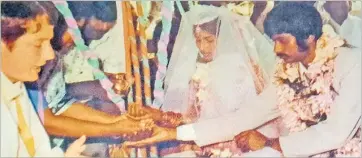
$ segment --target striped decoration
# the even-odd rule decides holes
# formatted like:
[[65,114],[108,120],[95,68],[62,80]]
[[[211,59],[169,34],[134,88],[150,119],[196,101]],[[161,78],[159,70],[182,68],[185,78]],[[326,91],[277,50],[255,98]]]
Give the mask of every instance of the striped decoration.
[[168,62],[167,45],[168,47],[170,33],[172,24],[172,20],[174,8],[174,1],[163,1],[161,13],[162,15],[162,30],[160,39],[158,43],[158,49],[157,56],[159,64],[158,65],[158,69],[156,75],[155,85],[154,92],[154,98],[153,107],[156,108],[160,108],[163,103],[164,99],[164,95],[163,84],[166,73],[167,66]]
[[143,11],[142,3],[139,1],[136,2],[137,7],[138,17],[139,29],[139,33],[141,44],[142,63],[143,67],[144,83],[144,87],[145,101],[146,105],[152,105],[151,95],[150,74],[150,70],[148,58],[147,53],[148,55],[147,45],[147,41],[145,32],[146,26],[148,22],[148,18],[147,20],[148,15],[144,14]]
[[185,11],[183,7],[182,6],[181,1],[177,0],[176,2],[177,8],[178,8],[180,13],[182,14],[180,15],[184,15],[185,13]]
[[63,15],[68,26],[68,31],[72,37],[77,49],[82,52],[82,53],[88,61],[88,62],[93,68],[93,73],[95,77],[95,78],[99,80],[103,88],[107,91],[107,95],[112,101],[114,103],[118,106],[121,112],[125,112],[125,106],[123,98],[119,95],[114,92],[112,88],[113,84],[107,77],[99,68],[99,64],[98,60],[97,55],[93,53],[90,51],[88,46],[86,46],[84,41],[82,38],[81,33],[73,16],[70,10],[66,1],[53,1],[54,4],[58,10]]
[[132,9],[131,6],[130,1],[124,1],[123,4],[124,4],[126,9],[125,12],[127,14],[125,20],[127,20],[128,34],[127,32],[128,38],[128,40],[130,44],[130,51],[133,70],[135,81],[135,88],[133,91],[135,94],[135,103],[142,105],[142,95],[141,82],[140,69],[138,57],[137,52],[136,36],[133,23]]
[[[128,10],[126,2],[121,2],[122,8],[123,23],[124,33],[124,39],[126,59],[126,77],[127,81],[131,80],[133,77],[132,72],[132,68],[131,51],[131,45],[129,37],[129,29],[133,29],[129,24]],[[127,100],[128,101],[128,105],[134,103],[133,95],[134,93],[133,86],[131,86],[130,89]]]

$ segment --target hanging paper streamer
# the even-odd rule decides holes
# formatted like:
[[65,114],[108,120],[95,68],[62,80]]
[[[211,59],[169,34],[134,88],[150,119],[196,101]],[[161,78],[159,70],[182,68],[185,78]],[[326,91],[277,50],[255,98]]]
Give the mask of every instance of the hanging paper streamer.
[[143,15],[143,10],[142,3],[139,1],[136,2],[138,15],[139,16],[138,20],[139,24],[139,33],[141,44],[142,63],[143,67],[144,83],[144,89],[145,99],[146,105],[152,105],[151,96],[150,73],[150,69],[148,59],[147,53],[148,55],[147,45],[147,41],[145,32],[145,28],[148,22],[148,18],[147,20],[148,15],[144,14]]
[[163,1],[161,12],[162,16],[162,30],[160,39],[158,43],[158,50],[157,54],[158,62],[158,69],[156,75],[156,77],[154,89],[154,98],[153,107],[158,108],[163,104],[164,98],[163,82],[166,74],[166,71],[168,62],[168,58],[167,47],[169,42],[169,38],[172,24],[172,20],[174,8],[174,4],[173,1]]
[[82,52],[82,53],[88,61],[88,62],[93,68],[93,73],[96,79],[100,80],[100,82],[103,88],[107,91],[107,95],[112,101],[112,102],[116,104],[122,112],[125,112],[125,107],[123,98],[115,93],[112,88],[113,84],[107,77],[99,68],[99,64],[98,60],[97,55],[89,51],[89,50],[88,46],[86,46],[76,22],[70,10],[66,1],[53,1],[54,4],[60,13],[63,15],[68,26],[68,31],[72,37],[75,44],[76,48],[77,49]]
[[181,1],[177,0],[176,2],[177,8],[178,6],[179,11],[183,17],[184,13],[185,15],[185,11],[183,7],[182,6]]
[[[123,1],[122,3],[122,7],[124,15],[123,14],[124,20],[124,26],[126,27],[127,31],[125,31],[125,39],[127,47],[128,52],[127,50],[128,57],[126,57],[128,61],[133,61],[128,63],[128,69],[131,69],[133,66],[133,70],[135,81],[135,88],[134,90],[132,87],[130,94],[128,96],[129,104],[131,99],[133,103],[133,94],[135,89],[135,91],[135,101],[136,103],[141,105],[142,101],[141,80],[139,63],[137,49],[136,36],[133,23],[132,7],[130,2],[128,1]],[[140,151],[136,148],[130,148],[128,157],[135,158]]]

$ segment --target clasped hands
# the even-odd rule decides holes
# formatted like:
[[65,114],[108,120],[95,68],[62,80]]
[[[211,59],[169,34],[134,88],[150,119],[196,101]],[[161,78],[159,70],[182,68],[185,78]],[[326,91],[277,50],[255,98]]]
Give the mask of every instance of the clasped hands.
[[269,147],[282,153],[282,151],[279,143],[279,139],[277,138],[268,138],[256,130],[248,130],[250,131],[246,131],[242,132],[236,136],[235,135],[234,139],[239,149],[240,148],[244,153],[246,152],[259,150],[264,148],[265,147]]
[[182,115],[177,113],[169,112],[163,112],[159,110],[150,107],[137,104],[130,104],[128,108],[127,113],[122,117],[133,122],[138,122],[139,129],[137,131],[133,131],[133,133],[129,134],[123,136],[127,142],[123,143],[123,146],[132,147],[139,147],[148,145],[164,141],[176,139],[176,127],[182,124]]

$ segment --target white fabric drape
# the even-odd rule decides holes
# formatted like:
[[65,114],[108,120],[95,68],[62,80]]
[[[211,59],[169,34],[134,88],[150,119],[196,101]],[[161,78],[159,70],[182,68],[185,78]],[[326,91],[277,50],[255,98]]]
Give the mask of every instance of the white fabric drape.
[[[220,114],[236,110],[251,95],[256,95],[255,84],[267,84],[269,81],[269,77],[274,66],[275,57],[272,51],[272,46],[270,42],[265,39],[250,21],[248,17],[244,17],[231,12],[225,8],[219,8],[211,6],[196,6],[183,16],[177,38],[176,39],[165,82],[165,101],[162,108],[165,111],[185,112],[190,105],[188,105],[189,82],[196,69],[198,50],[193,33],[193,25],[207,18],[217,16],[220,23],[216,50],[216,54],[213,61],[209,63],[209,75],[208,94],[207,106],[213,106]],[[259,64],[259,70],[263,77],[264,82],[257,79],[257,75],[251,64],[251,60]]]

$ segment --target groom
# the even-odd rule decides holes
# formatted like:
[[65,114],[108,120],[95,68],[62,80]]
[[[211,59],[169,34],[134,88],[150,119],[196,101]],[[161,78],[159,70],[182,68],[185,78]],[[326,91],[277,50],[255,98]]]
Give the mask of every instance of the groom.
[[[361,59],[361,49],[353,49],[349,46],[344,45],[343,40],[332,39],[322,35],[322,21],[318,12],[314,7],[303,4],[289,2],[275,7],[268,15],[264,24],[265,32],[275,42],[274,51],[282,60],[281,65],[288,67],[283,70],[277,70],[276,76],[283,81],[274,84],[276,90],[283,95],[277,96],[278,100],[277,104],[281,114],[282,125],[287,133],[275,139],[270,139],[255,131],[243,132],[236,137],[239,147],[257,150],[264,147],[270,147],[278,151],[287,157],[296,156],[301,157],[312,156],[318,154],[323,153],[322,157],[341,156],[360,156],[360,137],[357,131],[360,127],[361,107],[361,82]],[[294,75],[291,73],[285,73],[289,70],[299,71],[299,75]],[[290,100],[287,99],[291,93],[283,92],[282,88],[293,92]],[[280,72],[290,76],[286,78],[281,77]],[[346,150],[343,146],[348,145],[353,150]],[[291,68],[293,64],[298,66],[295,69]],[[317,101],[322,95],[325,96],[321,100]],[[310,81],[304,81],[303,77],[309,80]],[[307,86],[300,86],[301,83]],[[324,85],[317,85],[322,82]],[[314,112],[315,108],[319,111]],[[317,80],[321,82],[314,82]]]

